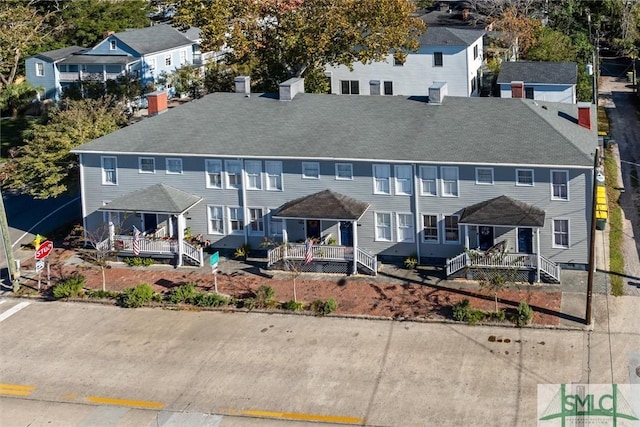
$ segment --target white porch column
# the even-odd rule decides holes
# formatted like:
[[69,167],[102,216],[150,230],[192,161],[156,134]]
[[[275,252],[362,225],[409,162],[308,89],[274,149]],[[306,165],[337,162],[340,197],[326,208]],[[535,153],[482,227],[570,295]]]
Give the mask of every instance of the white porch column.
[[464,237],[465,245],[465,251],[469,250],[469,244],[470,246],[469,237],[469,227],[466,223],[465,226],[464,230],[465,234],[465,239]]
[[288,238],[288,234],[286,226],[287,224],[287,220],[286,218],[282,218],[282,226],[283,254],[283,258],[286,258],[287,256]]
[[114,250],[115,229],[115,226],[112,220],[112,214],[109,210],[107,214],[108,218],[108,230],[109,242],[109,246],[111,250]]
[[177,235],[178,258],[176,266],[178,267],[182,266],[183,251],[184,231],[185,227],[185,223],[184,214],[180,213],[177,217],[178,237]]
[[173,234],[173,215],[169,214],[167,223],[168,229],[168,234],[170,238],[174,237]]
[[107,65],[103,64],[103,82],[106,82],[107,79],[106,66]]
[[353,265],[352,274],[356,275],[357,273],[357,255],[358,247],[357,243],[358,239],[357,232],[357,227],[358,225],[357,220],[353,220],[355,221],[352,221],[352,225],[353,249]]
[[536,228],[536,253],[537,257],[536,270],[536,281],[539,282],[541,281],[540,264],[541,264],[540,243],[540,227]]

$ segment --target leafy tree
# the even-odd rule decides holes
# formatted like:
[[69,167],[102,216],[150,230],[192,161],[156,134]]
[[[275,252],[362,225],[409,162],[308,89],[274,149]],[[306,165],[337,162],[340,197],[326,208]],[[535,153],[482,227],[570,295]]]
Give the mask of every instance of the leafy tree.
[[542,61],[559,62],[574,61],[576,58],[576,48],[573,44],[569,36],[559,31],[554,30],[548,27],[541,27],[537,30],[535,41],[527,53],[526,59],[533,61]]
[[521,56],[526,56],[527,52],[536,42],[536,34],[542,25],[539,19],[530,18],[513,7],[509,7],[504,11],[500,18],[493,21],[495,31],[502,31],[508,35],[507,41],[515,48],[515,56],[517,60]]
[[0,92],[0,111],[10,111],[13,118],[17,117],[19,113],[28,107],[33,99],[37,96],[38,89],[25,82],[14,83],[4,88]]
[[78,165],[77,156],[69,152],[72,148],[114,131],[123,126],[127,122],[123,112],[109,97],[97,100],[87,99],[77,101],[67,100],[50,111],[45,124],[35,124],[28,134],[25,145],[12,150],[11,157],[1,172],[6,185],[10,188],[38,199],[44,199],[57,196],[76,186]]
[[185,94],[194,99],[201,97],[203,86],[203,79],[199,69],[189,65],[185,65],[174,72],[174,85],[177,94]]
[[410,0],[220,0],[213,2],[206,0],[179,0],[177,4],[177,14],[173,22],[182,26],[196,26],[202,29],[203,50],[220,50],[224,47],[228,48],[226,61],[230,64],[241,64],[249,67],[253,83],[259,91],[276,91],[280,82],[294,76],[302,76],[324,68],[326,64],[351,66],[356,61],[368,62],[383,60],[390,51],[416,50],[419,46],[417,36],[424,31],[425,25],[420,19],[411,15],[416,5]]

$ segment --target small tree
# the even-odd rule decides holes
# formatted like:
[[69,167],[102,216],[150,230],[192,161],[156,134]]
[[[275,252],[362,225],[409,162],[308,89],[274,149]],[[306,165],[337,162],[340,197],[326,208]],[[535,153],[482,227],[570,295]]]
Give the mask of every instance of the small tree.
[[[86,230],[79,226],[77,232],[84,233],[84,243],[91,248],[83,251],[83,257],[88,261],[100,268],[102,279],[102,290],[106,292],[106,277],[105,270],[108,266],[108,262],[116,256],[119,250],[110,239],[112,234],[119,234],[121,231],[121,227],[112,226],[108,223],[103,223],[96,229],[92,231]],[[125,221],[122,219],[121,223]]]

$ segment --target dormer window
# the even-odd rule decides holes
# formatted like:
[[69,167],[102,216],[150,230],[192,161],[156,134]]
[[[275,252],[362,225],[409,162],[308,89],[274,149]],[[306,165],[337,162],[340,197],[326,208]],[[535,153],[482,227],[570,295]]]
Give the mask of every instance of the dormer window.
[[116,40],[110,40],[110,50],[116,50],[117,46],[116,44]]

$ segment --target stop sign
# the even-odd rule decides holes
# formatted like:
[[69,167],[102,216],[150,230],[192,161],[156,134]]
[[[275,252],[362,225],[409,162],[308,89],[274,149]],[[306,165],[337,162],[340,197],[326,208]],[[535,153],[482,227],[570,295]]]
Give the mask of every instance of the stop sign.
[[43,242],[35,252],[35,259],[40,260],[45,258],[45,257],[49,255],[53,248],[53,242],[47,240],[47,241]]

